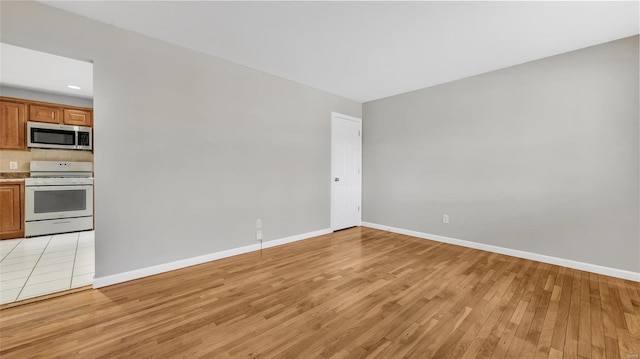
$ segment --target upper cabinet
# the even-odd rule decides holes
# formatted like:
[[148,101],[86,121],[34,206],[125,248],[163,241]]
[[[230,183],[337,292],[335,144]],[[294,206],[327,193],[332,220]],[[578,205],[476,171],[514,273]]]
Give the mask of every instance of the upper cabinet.
[[63,109],[64,114],[63,119],[64,124],[91,127],[92,125],[92,114],[90,110],[68,109]]
[[26,150],[26,105],[23,103],[10,101],[0,100],[0,149]]
[[29,104],[29,121],[33,121],[42,122],[52,123],[56,124],[61,123],[61,110],[59,107],[39,105],[40,104]]
[[43,122],[49,123],[71,125],[91,127],[92,125],[92,109],[74,107],[63,105],[40,103],[31,102],[33,103],[29,103],[29,116],[28,121]]
[[27,143],[26,122],[31,121],[80,126],[92,127],[93,110],[90,108],[78,107],[61,104],[51,103],[4,97],[0,97],[0,105],[1,109],[0,118],[0,149],[23,150],[27,150]]

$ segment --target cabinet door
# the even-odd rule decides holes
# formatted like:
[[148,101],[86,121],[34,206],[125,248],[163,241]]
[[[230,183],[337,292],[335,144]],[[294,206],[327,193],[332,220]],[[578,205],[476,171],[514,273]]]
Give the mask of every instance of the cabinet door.
[[60,109],[56,107],[39,105],[32,104],[28,107],[30,108],[29,121],[45,122],[49,123],[53,123],[57,124],[62,123],[60,115]]
[[26,150],[26,129],[25,108],[25,104],[13,102],[0,101],[0,148],[3,149]]
[[19,238],[24,236],[24,183],[2,183],[0,186],[0,239]]
[[68,109],[64,109],[64,124],[71,125],[91,127],[92,125],[92,117],[91,111],[85,110]]

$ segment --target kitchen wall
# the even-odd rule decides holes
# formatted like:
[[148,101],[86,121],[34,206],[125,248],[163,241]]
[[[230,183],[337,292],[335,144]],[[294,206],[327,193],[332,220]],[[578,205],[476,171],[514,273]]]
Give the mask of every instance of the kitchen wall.
[[27,99],[37,101],[49,102],[70,105],[75,106],[93,108],[93,103],[92,99],[70,96],[27,89],[19,88],[11,86],[0,86],[0,96]]
[[361,104],[242,66],[100,23],[34,2],[0,2],[0,38],[2,42],[94,63],[94,125],[96,146],[95,153],[96,277],[102,277],[257,243],[255,239],[256,219],[262,218],[264,239],[270,240],[329,228],[330,180],[330,116],[332,111],[361,117]]
[[[640,273],[639,186],[640,181],[638,36],[635,36],[437,86],[363,104],[363,220],[378,224],[605,266]],[[450,224],[443,224],[443,214],[450,215]]]
[[[29,165],[31,161],[74,161],[93,162],[93,153],[89,151],[57,150],[50,149],[32,149],[28,151],[0,150],[0,172],[29,172],[30,170]],[[18,163],[18,169],[9,169],[9,163],[9,162],[14,161]]]

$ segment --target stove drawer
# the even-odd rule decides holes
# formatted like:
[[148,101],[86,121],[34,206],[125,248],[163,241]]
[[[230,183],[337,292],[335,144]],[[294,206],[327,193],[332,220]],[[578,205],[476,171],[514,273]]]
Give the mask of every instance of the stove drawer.
[[93,229],[93,216],[87,217],[71,218],[26,222],[25,227],[25,237],[53,234],[60,233],[80,231]]

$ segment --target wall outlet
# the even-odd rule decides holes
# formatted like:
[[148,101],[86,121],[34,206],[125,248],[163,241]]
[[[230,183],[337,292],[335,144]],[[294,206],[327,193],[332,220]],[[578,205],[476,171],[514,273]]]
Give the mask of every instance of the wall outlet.
[[15,161],[10,161],[9,163],[9,167],[11,170],[15,170],[18,169],[18,163]]
[[442,221],[443,223],[448,224],[449,224],[449,215],[445,214],[443,214]]
[[257,219],[256,222],[256,228],[258,229],[262,228],[262,224],[261,219]]
[[262,232],[263,231],[259,230],[257,231],[256,232],[256,240],[258,241],[262,241]]

